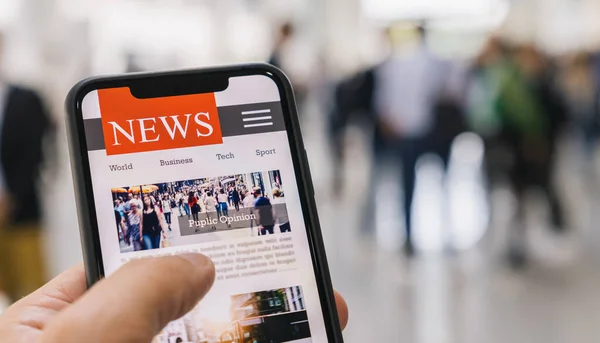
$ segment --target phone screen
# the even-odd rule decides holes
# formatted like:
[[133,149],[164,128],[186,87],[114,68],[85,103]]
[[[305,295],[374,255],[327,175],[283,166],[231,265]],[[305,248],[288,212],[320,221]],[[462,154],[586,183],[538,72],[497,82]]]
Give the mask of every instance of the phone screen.
[[156,342],[326,342],[327,336],[287,133],[278,86],[270,77],[259,75],[230,77],[228,87],[220,92],[136,99],[128,87],[101,89],[86,94],[81,103],[104,272],[108,276],[129,260],[188,252],[202,252],[213,260],[217,271],[216,281],[210,293],[186,316],[169,324],[156,338]]

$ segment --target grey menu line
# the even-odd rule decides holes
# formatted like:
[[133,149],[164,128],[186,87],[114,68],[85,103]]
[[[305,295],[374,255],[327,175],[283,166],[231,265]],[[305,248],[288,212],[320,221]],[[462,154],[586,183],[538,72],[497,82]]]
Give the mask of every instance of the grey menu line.
[[241,113],[242,115],[257,114],[265,113],[269,113],[272,111],[269,109],[261,109],[261,110],[243,111]]
[[249,121],[253,121],[266,120],[272,119],[272,116],[263,116],[261,117],[243,118],[242,120],[245,122]]
[[268,123],[265,123],[249,124],[244,125],[244,128],[260,127],[267,126],[272,126],[275,124],[271,122]]

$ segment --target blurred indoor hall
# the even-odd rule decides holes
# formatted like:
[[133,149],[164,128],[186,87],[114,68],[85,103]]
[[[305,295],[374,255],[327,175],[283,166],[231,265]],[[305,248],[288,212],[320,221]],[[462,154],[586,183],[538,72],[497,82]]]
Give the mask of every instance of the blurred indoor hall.
[[[545,342],[551,343],[596,342],[600,339],[600,252],[600,233],[596,220],[600,220],[600,160],[597,144],[600,133],[600,39],[600,2],[593,0],[463,0],[459,1],[311,0],[171,0],[100,2],[89,0],[1,0],[0,5],[0,30],[5,38],[1,80],[38,90],[56,122],[64,123],[63,100],[74,82],[90,75],[275,60],[298,89],[302,123],[334,286],[346,297],[351,311],[350,323],[344,334],[346,342],[464,343]],[[46,268],[53,276],[82,259],[64,127],[60,125],[59,151],[50,151],[38,188],[43,201]],[[415,120],[420,144],[406,164],[406,138],[410,131],[402,120]],[[406,223],[411,225],[412,247],[406,249]],[[393,99],[421,99],[404,107]],[[417,43],[424,28],[427,32],[426,46]],[[442,79],[439,83],[425,77],[433,71]],[[425,50],[432,63],[422,63]],[[413,195],[407,196],[407,184],[412,185]],[[391,76],[382,87],[381,75]],[[390,70],[380,68],[392,59]],[[407,181],[406,170],[415,174]]]
[[[352,310],[352,322],[362,324],[349,327],[346,333],[349,342],[369,340],[394,340],[397,336],[400,342],[526,342],[530,341],[559,342],[592,342],[600,333],[596,325],[599,315],[600,303],[596,299],[595,286],[600,279],[598,246],[600,235],[594,223],[600,200],[579,177],[578,161],[581,156],[571,154],[560,161],[559,177],[563,186],[573,224],[568,234],[558,236],[548,229],[546,208],[539,194],[532,194],[528,202],[526,244],[532,253],[527,268],[512,269],[506,256],[516,200],[507,187],[496,189],[491,196],[495,214],[488,228],[489,214],[480,170],[482,141],[474,135],[461,136],[453,149],[448,189],[442,188],[442,164],[434,158],[423,160],[419,170],[414,220],[416,257],[408,259],[399,251],[402,233],[397,224],[403,220],[396,206],[399,189],[391,189],[397,184],[388,178],[376,192],[377,217],[373,224],[374,236],[364,235],[360,213],[349,210],[362,205],[362,194],[369,193],[368,167],[369,156],[359,147],[353,146],[346,152],[352,159],[345,173],[345,190],[339,198],[334,198],[326,191],[317,194],[333,277],[337,287],[349,297]],[[575,149],[576,142],[566,141],[561,147],[567,156]],[[328,190],[329,179],[316,178],[317,189]],[[318,170],[313,162],[313,175],[325,175],[325,170]],[[444,208],[443,198],[448,197],[449,210]],[[314,161],[325,157],[314,154],[310,156]]]

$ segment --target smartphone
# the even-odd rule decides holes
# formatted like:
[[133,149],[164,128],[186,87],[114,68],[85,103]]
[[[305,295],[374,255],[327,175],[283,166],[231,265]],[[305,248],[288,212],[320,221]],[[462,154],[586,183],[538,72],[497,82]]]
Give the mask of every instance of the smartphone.
[[317,214],[313,188],[300,130],[292,88],[286,76],[279,70],[267,64],[244,65],[170,72],[140,73],[87,79],[76,85],[66,99],[68,130],[85,265],[89,286],[112,273],[129,260],[190,252],[204,253],[213,260],[217,273],[215,284],[207,296],[186,316],[169,324],[156,338],[156,342],[343,342]]

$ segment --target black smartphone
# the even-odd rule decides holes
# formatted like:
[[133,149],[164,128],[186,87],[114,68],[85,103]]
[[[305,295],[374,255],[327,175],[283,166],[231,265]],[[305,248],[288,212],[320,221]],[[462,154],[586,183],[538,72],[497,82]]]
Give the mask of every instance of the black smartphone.
[[185,317],[169,324],[157,337],[158,342],[343,342],[317,214],[313,188],[290,83],[281,71],[265,63],[235,66],[168,72],[145,73],[93,78],[82,81],[71,90],[66,101],[71,154],[86,271],[89,285],[112,273],[132,259],[199,251],[212,259],[218,272],[211,292]]

